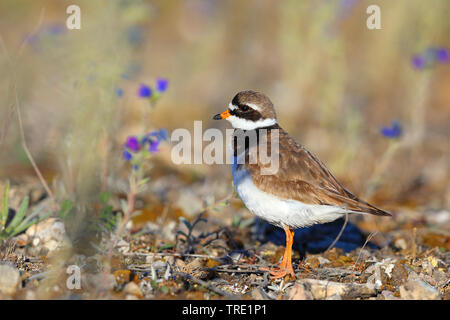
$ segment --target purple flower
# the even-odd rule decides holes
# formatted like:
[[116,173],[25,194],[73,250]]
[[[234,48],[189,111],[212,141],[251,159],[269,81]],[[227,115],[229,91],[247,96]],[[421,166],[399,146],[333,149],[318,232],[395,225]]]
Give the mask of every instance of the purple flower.
[[64,34],[67,30],[65,26],[61,24],[54,24],[48,27],[49,32],[53,35],[57,35]]
[[446,63],[450,61],[449,53],[447,49],[445,48],[440,48],[436,50],[436,57],[437,61],[444,63]]
[[425,60],[421,55],[417,55],[412,58],[412,64],[414,68],[419,69],[420,69],[424,68],[425,64]]
[[153,141],[151,139],[149,146],[149,151],[153,153],[158,152],[158,147],[160,143],[161,142],[157,140]]
[[132,159],[132,155],[129,151],[125,149],[123,152],[123,157],[126,161],[130,161]]
[[401,136],[402,132],[402,128],[399,122],[397,121],[393,121],[390,127],[382,127],[380,131],[386,138],[395,139],[393,138],[398,138]]
[[156,90],[159,92],[165,92],[167,90],[168,86],[168,79],[160,78],[158,78],[156,84]]
[[162,140],[168,140],[168,135],[167,130],[163,129],[158,129],[160,130],[152,132],[148,135],[152,136],[157,137],[157,138],[159,142]]
[[151,97],[152,93],[152,91],[150,87],[144,84],[141,84],[141,85],[138,92],[139,97],[143,98],[147,98]]
[[139,151],[140,147],[138,139],[136,136],[129,136],[125,145],[128,148],[132,151],[135,152]]

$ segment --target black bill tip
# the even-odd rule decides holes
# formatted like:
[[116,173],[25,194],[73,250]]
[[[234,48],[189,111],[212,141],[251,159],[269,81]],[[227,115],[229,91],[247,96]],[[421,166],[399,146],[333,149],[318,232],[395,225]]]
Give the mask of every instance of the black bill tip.
[[222,118],[221,114],[217,114],[212,118],[215,120],[222,120]]

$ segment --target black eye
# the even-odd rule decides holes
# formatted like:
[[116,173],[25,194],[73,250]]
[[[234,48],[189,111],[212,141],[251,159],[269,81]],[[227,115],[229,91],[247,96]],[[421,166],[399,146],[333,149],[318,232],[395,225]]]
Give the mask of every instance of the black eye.
[[249,109],[250,108],[246,105],[243,105],[241,108],[242,111],[248,111]]

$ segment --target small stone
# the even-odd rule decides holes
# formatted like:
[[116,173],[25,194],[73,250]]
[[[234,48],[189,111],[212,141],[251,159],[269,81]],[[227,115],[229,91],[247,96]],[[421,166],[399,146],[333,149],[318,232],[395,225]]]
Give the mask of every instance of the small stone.
[[338,295],[344,298],[359,298],[372,296],[376,296],[376,291],[374,288],[364,284],[350,283],[341,283],[329,281],[312,279],[303,279],[296,282],[302,284],[306,290],[310,291],[314,299],[324,299],[330,297],[334,295]]
[[400,238],[396,240],[394,244],[395,247],[402,250],[406,250],[407,248],[407,243],[404,238]]
[[251,291],[250,295],[253,300],[265,300],[259,288],[255,288]]
[[306,289],[305,285],[302,283],[296,283],[292,289],[290,290],[288,298],[290,300],[313,300],[313,297],[310,291]]
[[38,238],[34,238],[32,242],[33,247],[34,246],[38,246],[40,242],[40,239]]
[[420,280],[409,280],[406,284],[400,287],[400,295],[402,299],[407,300],[436,300],[441,299],[441,295],[437,289],[424,281]]
[[133,282],[129,282],[123,289],[124,293],[133,295],[137,297],[142,297],[142,292],[138,285],[137,284]]
[[0,292],[6,295],[10,296],[14,294],[17,288],[20,281],[20,273],[18,269],[12,266],[8,265],[0,265]]
[[385,300],[400,300],[400,299],[394,296],[393,292],[392,292],[388,290],[383,290],[381,294]]
[[70,245],[70,241],[67,237],[65,227],[63,222],[56,218],[49,218],[29,227],[25,233],[29,239],[32,239],[32,245],[36,247],[37,246],[41,246],[51,252],[65,245]]

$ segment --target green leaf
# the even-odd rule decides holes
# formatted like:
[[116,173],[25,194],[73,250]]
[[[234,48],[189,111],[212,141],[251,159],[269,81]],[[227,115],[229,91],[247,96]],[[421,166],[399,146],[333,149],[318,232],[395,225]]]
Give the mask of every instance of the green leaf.
[[30,222],[26,223],[27,218],[14,230],[10,236],[13,237],[18,234],[27,229],[31,226],[40,222],[45,219],[51,215],[51,212],[49,212],[41,216],[38,220],[34,220]]
[[241,217],[237,216],[234,216],[232,222],[232,227],[239,227],[240,224],[242,220]]
[[167,286],[161,286],[160,289],[164,294],[168,294],[170,290],[169,289]]
[[149,180],[149,178],[143,178],[145,179],[141,179],[138,183],[139,186],[147,184]]
[[25,197],[21,203],[21,204],[14,217],[8,226],[5,231],[8,234],[12,231],[24,220],[25,214],[28,208],[29,200],[29,196]]
[[170,243],[166,244],[162,246],[159,248],[159,252],[161,252],[161,251],[173,248],[175,245]]
[[120,225],[122,222],[122,218],[123,218],[121,213],[117,213],[116,218],[115,224],[116,226],[120,226]]
[[251,218],[247,219],[243,221],[242,220],[239,226],[240,229],[244,229],[244,228],[248,227],[255,222],[255,219],[254,218]]
[[107,204],[110,198],[111,198],[111,194],[108,192],[101,192],[99,198],[100,196],[100,200],[103,204]]
[[151,280],[150,283],[153,289],[156,290],[160,287],[159,286],[155,280]]
[[74,204],[72,201],[68,200],[64,200],[61,204],[61,207],[58,213],[58,217],[61,219],[65,219],[74,206]]
[[122,199],[120,200],[122,212],[125,214],[128,210],[128,204],[126,200]]
[[9,207],[8,206],[9,187],[9,181],[7,181],[4,187],[4,192],[2,200],[2,209],[0,213],[1,214],[0,219],[0,224],[3,226],[5,226],[8,214]]
[[180,217],[179,220],[185,224],[188,230],[191,230],[192,229],[192,225],[191,224],[188,220],[183,217]]

